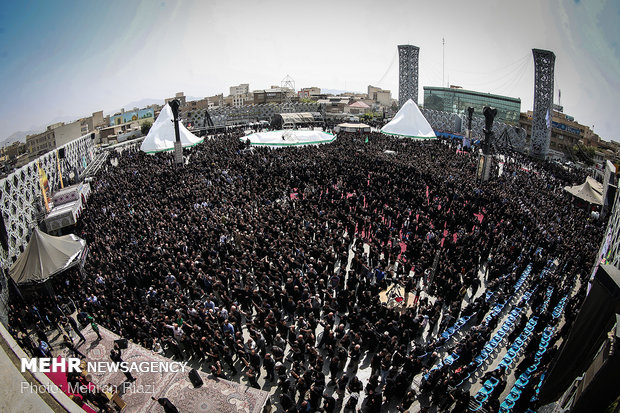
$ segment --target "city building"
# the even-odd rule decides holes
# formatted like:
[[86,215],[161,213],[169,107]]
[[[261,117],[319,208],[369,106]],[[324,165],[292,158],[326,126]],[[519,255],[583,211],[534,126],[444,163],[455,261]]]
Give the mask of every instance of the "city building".
[[18,156],[27,152],[27,147],[26,143],[20,142],[13,142],[12,144],[1,148],[0,151],[0,155],[6,157],[8,161],[15,158]]
[[351,100],[349,96],[327,96],[326,98],[320,99],[316,102],[323,107],[326,113],[345,113],[345,107],[349,105]]
[[185,113],[195,110],[203,110],[208,108],[209,106],[209,99],[205,98],[203,99],[187,102],[185,106],[179,110],[182,118]]
[[230,95],[224,98],[224,105],[228,106],[239,107],[245,105],[252,104],[254,100],[253,93],[249,93],[249,84],[241,84],[239,85],[230,87]]
[[29,135],[26,138],[26,145],[28,149],[29,157],[32,160],[43,154],[52,150],[56,147],[55,133],[54,130],[58,124],[48,126],[45,131],[37,134]]
[[117,126],[136,121],[141,122],[149,121],[152,122],[155,120],[155,111],[153,107],[149,107],[141,109],[135,108],[130,111],[126,111],[122,108],[121,112],[115,114],[109,117],[109,121],[107,126]]
[[45,153],[74,140],[91,132],[95,132],[107,125],[106,118],[109,122],[109,117],[103,118],[103,111],[93,112],[91,116],[82,118],[70,123],[59,122],[49,125],[44,132],[27,136],[25,145],[27,149],[28,156],[31,160]]
[[359,100],[346,106],[345,105],[344,111],[345,113],[356,114],[363,114],[367,113],[371,111],[371,107],[367,104],[362,101],[363,100]]
[[55,147],[61,146],[88,133],[89,131],[88,123],[85,118],[83,119],[66,124],[63,124],[55,128],[54,127],[55,143]]
[[[580,144],[585,131],[584,126],[574,121],[573,117],[554,110],[552,113],[551,122],[552,129],[549,150],[567,154],[572,153],[574,146]],[[519,122],[520,126],[526,130],[526,141],[529,142],[531,138],[532,128],[532,122],[533,112],[529,111],[526,113],[521,113]],[[556,155],[552,151],[551,155]]]
[[210,109],[215,107],[219,107],[224,106],[224,98],[223,94],[219,94],[219,95],[210,96],[205,98],[207,101],[207,108]]
[[186,97],[184,94],[184,92],[177,92],[175,95],[175,97],[167,98],[164,100],[164,104],[166,104],[170,101],[175,100],[175,99],[179,101],[180,105],[180,107],[184,107],[186,104]]
[[249,84],[241,84],[236,86],[232,86],[229,88],[230,92],[230,96],[242,95],[246,95],[249,94]]
[[462,115],[466,115],[468,107],[474,107],[474,116],[483,116],[482,111],[485,106],[493,107],[497,109],[496,121],[514,125],[518,125],[520,120],[520,112],[521,100],[516,98],[474,91],[462,89],[460,86],[450,86],[449,88],[439,87],[424,86],[424,108]]
[[380,88],[369,85],[368,88],[367,98],[373,101],[378,103],[383,106],[389,106],[392,104],[392,100],[391,91],[387,90],[384,90]]
[[316,87],[310,87],[308,88],[303,88],[299,91],[298,92],[298,98],[302,99],[303,98],[309,99],[311,98],[315,98],[322,94],[320,88]]
[[261,90],[257,90],[253,91],[253,104],[278,103],[282,103],[286,101],[287,95],[290,97],[294,96],[294,91],[289,88],[285,88],[273,86],[269,89]]

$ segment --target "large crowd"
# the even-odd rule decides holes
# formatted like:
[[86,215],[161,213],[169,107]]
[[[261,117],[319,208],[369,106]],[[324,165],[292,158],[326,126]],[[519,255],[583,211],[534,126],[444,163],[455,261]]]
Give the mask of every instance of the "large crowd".
[[[554,343],[565,335],[585,294],[585,282],[602,234],[601,225],[584,209],[576,207],[562,186],[584,180],[584,176],[513,155],[493,170],[488,183],[477,180],[477,155],[460,152],[448,142],[421,142],[376,134],[340,134],[333,144],[280,149],[244,148],[235,132],[210,138],[187,153],[188,163],[180,168],[173,166],[171,154],[148,155],[130,150],[118,155],[118,166],[102,169],[93,183],[93,194],[75,232],[87,241],[90,251],[83,278],[76,271],[54,279],[55,296],[40,295],[11,307],[10,324],[24,346],[35,354],[38,346],[25,337],[32,327],[43,342],[47,325],[59,328],[70,322],[57,303],[70,298],[76,303],[79,323],[100,325],[140,345],[175,358],[201,360],[207,372],[260,388],[259,378],[276,387],[278,409],[289,412],[381,411],[387,409],[406,411],[418,400],[423,411],[430,406],[456,412],[466,411],[471,395],[459,382],[465,372],[473,369],[472,358],[490,338],[496,321],[483,322],[492,305],[483,293],[493,291],[493,302],[508,301],[510,289],[529,263],[538,274],[551,259],[559,264],[557,272],[532,282],[531,310],[550,322],[549,310],[567,293],[570,299]],[[454,342],[447,343],[440,335],[462,315],[472,316],[467,330]],[[402,286],[406,305],[387,305],[381,294],[395,284]],[[455,364],[428,372],[448,349],[461,355]],[[555,285],[550,305],[541,307],[547,285]],[[361,381],[356,373],[362,365],[371,367],[370,378]],[[492,374],[503,380],[507,374],[501,369]],[[497,401],[489,401],[488,410],[497,411]],[[536,334],[547,324],[538,323]]]

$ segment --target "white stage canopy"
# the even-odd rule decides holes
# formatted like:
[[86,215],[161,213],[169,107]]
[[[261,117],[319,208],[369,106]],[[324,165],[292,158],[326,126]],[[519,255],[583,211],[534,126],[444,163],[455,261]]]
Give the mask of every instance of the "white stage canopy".
[[334,142],[336,138],[334,135],[316,130],[279,130],[275,131],[270,131],[253,133],[239,139],[243,142],[250,141],[251,145],[256,146],[265,146],[280,147],[293,146],[314,145]]
[[363,123],[341,123],[336,126],[335,129],[336,132],[342,131],[345,132],[370,132],[372,128],[368,125]]
[[393,135],[403,137],[422,139],[432,139],[436,138],[434,131],[413,100],[409,99],[401,108],[390,122],[381,129],[381,132],[388,135]]
[[[149,131],[141,146],[141,150],[147,153],[153,153],[173,150],[175,141],[176,141],[172,110],[167,103],[162,109],[157,119]],[[179,121],[180,140],[183,147],[191,147],[200,143],[204,140],[198,137],[193,134]]]

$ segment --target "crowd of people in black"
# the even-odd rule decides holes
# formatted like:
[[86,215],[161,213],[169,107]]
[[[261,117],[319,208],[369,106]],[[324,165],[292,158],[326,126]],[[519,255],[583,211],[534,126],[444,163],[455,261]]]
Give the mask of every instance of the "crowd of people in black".
[[[239,133],[211,137],[187,153],[188,164],[175,168],[170,154],[149,155],[131,150],[120,154],[117,167],[109,166],[97,175],[88,207],[78,225],[77,234],[87,240],[90,250],[83,277],[76,272],[54,279],[55,297],[37,296],[34,301],[12,304],[9,324],[24,346],[36,355],[39,347],[27,337],[33,322],[39,341],[47,342],[46,325],[80,333],[74,319],[63,315],[57,302],[70,297],[77,305],[80,324],[100,325],[140,345],[175,358],[201,360],[212,376],[247,382],[250,386],[268,388],[277,385],[277,407],[286,412],[380,411],[387,408],[406,411],[418,400],[422,411],[431,408],[465,412],[471,396],[466,386],[457,386],[464,374],[476,370],[471,360],[490,338],[499,318],[483,322],[493,303],[509,301],[511,288],[530,262],[538,274],[550,259],[563,268],[536,282],[530,309],[545,320],[537,325],[537,335],[551,318],[547,311],[540,310],[547,284],[556,286],[548,309],[569,293],[564,326],[554,337],[554,343],[565,334],[585,293],[585,284],[571,292],[587,275],[602,235],[601,224],[574,204],[562,186],[584,180],[584,176],[512,155],[484,184],[477,179],[477,155],[457,152],[448,142],[399,139],[378,134],[342,134],[330,145],[276,149],[239,147]],[[403,286],[406,305],[388,306],[379,297],[393,282]],[[447,342],[440,335],[462,315],[472,316],[467,329],[455,340]],[[454,351],[461,355],[457,363],[430,371],[441,355]],[[369,379],[360,381],[357,372],[370,365]],[[491,373],[505,381],[508,373],[499,369]],[[491,401],[487,408],[497,412],[498,401]],[[485,300],[485,291],[493,291],[493,301]]]

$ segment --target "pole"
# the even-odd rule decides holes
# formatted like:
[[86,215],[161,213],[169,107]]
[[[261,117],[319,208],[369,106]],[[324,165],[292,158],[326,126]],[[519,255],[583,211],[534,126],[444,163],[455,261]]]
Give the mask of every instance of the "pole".
[[445,77],[445,38],[442,38],[442,58],[443,56],[442,63],[442,87],[446,86],[445,85],[444,81]]

